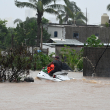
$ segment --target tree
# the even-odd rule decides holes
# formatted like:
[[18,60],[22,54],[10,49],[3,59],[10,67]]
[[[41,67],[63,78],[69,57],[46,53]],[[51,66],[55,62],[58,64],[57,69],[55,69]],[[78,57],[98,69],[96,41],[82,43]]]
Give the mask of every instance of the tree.
[[63,22],[67,23],[69,18],[73,16],[73,13],[71,9],[71,2],[69,0],[68,4],[67,2],[64,8],[64,10],[60,10],[59,8],[58,13],[59,13],[57,17],[57,21],[59,18],[59,24],[62,24]]
[[[28,7],[33,9],[38,12],[36,12],[37,18],[37,25],[38,25],[37,29],[38,27],[37,32],[37,43],[39,47],[40,43],[40,26],[42,22],[40,21],[42,21],[42,17],[44,13],[45,12],[53,14],[57,14],[57,11],[53,9],[56,9],[64,7],[63,5],[57,4],[55,2],[56,0],[29,0],[29,2],[20,2],[16,0],[15,3],[16,6],[21,8]],[[63,0],[67,3],[69,1],[67,0]],[[52,3],[54,2],[54,3],[55,4],[50,4]]]
[[[38,18],[34,17],[30,17],[32,18],[27,17],[26,18],[25,22],[32,21],[32,20],[36,20]],[[21,19],[18,18],[14,20],[14,24],[18,22],[19,24],[23,22]]]
[[1,49],[5,49],[5,44],[4,44],[6,36],[7,36],[8,32],[6,25],[7,20],[6,22],[6,20],[1,20],[0,18],[0,47]]
[[83,24],[87,24],[85,22],[87,18],[84,16],[83,12],[78,12],[74,13],[74,16],[73,16],[71,21],[70,19],[68,23],[71,24],[77,24],[78,25]]
[[110,11],[110,4],[107,5],[107,10]]
[[[37,28],[37,24],[35,20],[31,21],[27,21],[29,22],[25,21],[16,25],[18,26],[15,28],[16,33],[17,33],[15,37],[15,40],[17,45],[21,45],[21,43],[26,43],[26,45],[33,46],[35,45],[36,34]],[[28,42],[24,41],[27,40],[28,40]]]
[[63,10],[58,10],[59,14],[60,13],[57,17],[58,20],[59,18],[59,23],[62,24],[64,22],[68,24],[74,24],[72,23],[81,24],[85,24],[84,20],[85,22],[86,20],[87,19],[81,11],[81,9],[77,6],[75,2],[71,1],[73,2],[68,2],[70,3],[66,4],[66,8]]
[[[17,24],[17,27],[15,29],[16,32],[15,39],[14,39],[16,43],[14,44],[21,45],[21,43],[26,43],[27,46],[35,46],[36,44],[35,40],[36,41],[37,40],[36,36],[37,28],[37,21],[34,19],[29,20],[27,22],[27,20],[21,23]],[[45,43],[47,39],[48,40],[50,37],[50,36],[46,30],[44,28],[43,31],[43,40]],[[43,24],[49,23],[47,22],[50,21],[44,18],[42,20]]]
[[[13,30],[16,28],[9,27],[8,29],[8,33],[5,37],[5,43],[4,41],[5,45],[6,48],[11,48],[13,46],[14,42],[14,37],[16,34],[17,33]],[[12,39],[12,37],[13,37],[13,38]],[[13,40],[13,41],[12,42],[12,40]]]

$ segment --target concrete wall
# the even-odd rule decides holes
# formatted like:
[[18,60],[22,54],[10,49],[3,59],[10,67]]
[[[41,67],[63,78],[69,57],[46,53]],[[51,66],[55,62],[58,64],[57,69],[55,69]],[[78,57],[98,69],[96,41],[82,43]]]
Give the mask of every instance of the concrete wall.
[[50,47],[48,44],[47,46],[45,42],[43,45],[43,49],[47,49],[48,47],[48,55],[51,55],[49,54],[55,53],[55,47],[53,46],[54,47]]
[[[65,28],[64,27],[54,26],[49,26],[48,29],[48,33],[51,34],[50,38],[57,38],[64,39],[65,37]],[[54,37],[54,32],[57,31],[58,33],[58,37]]]
[[[98,66],[97,64],[96,70],[95,72],[97,76],[104,77],[110,77],[110,47],[106,49],[105,53],[103,55],[102,54],[103,53],[106,47],[104,48],[105,47],[101,48],[85,47],[84,50],[84,57],[87,57],[90,61],[90,62],[85,59],[83,61],[83,75],[86,76],[92,76],[93,70],[93,65],[95,68],[95,66],[97,63],[97,61],[98,63]],[[100,57],[102,58],[100,60],[99,59]],[[98,61],[98,60],[100,61],[98,62]],[[92,66],[91,64],[92,62]],[[102,57],[101,56],[102,55]]]
[[78,32],[79,34],[79,38],[76,39],[79,40],[81,42],[85,43],[88,37],[89,37],[94,34],[95,36],[95,34],[99,34],[99,37],[98,37],[101,41],[103,43],[107,43],[109,41],[110,43],[110,37],[109,39],[110,35],[110,30],[109,32],[110,28],[109,26],[109,28],[103,27],[88,27],[90,26],[84,27],[79,27],[65,26],[65,33],[66,31],[65,38],[68,39],[73,39],[73,34],[74,32]]

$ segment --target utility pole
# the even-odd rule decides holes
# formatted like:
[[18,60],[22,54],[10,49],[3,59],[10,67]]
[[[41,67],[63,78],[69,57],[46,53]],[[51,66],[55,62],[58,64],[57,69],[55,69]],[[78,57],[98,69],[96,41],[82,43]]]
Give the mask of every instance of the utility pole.
[[86,26],[87,24],[87,7],[86,9]]
[[88,36],[87,35],[88,34],[87,27],[87,7],[86,9],[86,40]]

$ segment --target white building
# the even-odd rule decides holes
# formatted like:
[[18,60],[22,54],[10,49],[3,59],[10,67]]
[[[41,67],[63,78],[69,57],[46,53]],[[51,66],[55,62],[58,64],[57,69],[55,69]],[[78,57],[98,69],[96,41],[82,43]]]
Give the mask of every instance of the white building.
[[47,43],[43,43],[43,48],[49,48],[49,54],[53,52],[55,53],[55,45],[84,45],[84,44],[75,39],[65,39],[65,34],[66,34],[65,30],[65,26],[69,26],[67,25],[49,25],[47,30],[50,35],[51,35],[50,38],[49,42]]
[[51,34],[51,38],[65,39],[65,29],[64,25],[49,25],[48,28],[48,33]]

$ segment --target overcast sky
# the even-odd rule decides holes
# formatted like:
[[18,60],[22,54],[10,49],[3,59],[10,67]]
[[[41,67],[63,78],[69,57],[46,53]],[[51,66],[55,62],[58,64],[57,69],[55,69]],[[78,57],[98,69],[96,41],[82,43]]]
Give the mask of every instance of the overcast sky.
[[[110,16],[110,12],[109,11],[108,12],[106,8],[109,3],[110,5],[110,0],[74,0],[74,2],[76,2],[77,6],[80,7],[81,11],[85,13],[86,13],[86,7],[87,9],[88,20],[88,24],[100,24],[101,22],[101,16],[104,14],[102,13],[107,13],[108,15],[109,16]],[[10,27],[14,27],[15,25],[14,26],[13,21],[17,18],[18,18],[24,21],[27,16],[32,17],[34,16],[35,18],[35,11],[28,8],[19,8],[15,6],[14,1],[15,0],[0,0],[0,19],[4,20],[2,19],[4,19],[8,20],[7,26]],[[53,15],[48,14],[44,14],[44,17],[48,19],[53,23],[58,23],[58,21],[56,21],[56,17]],[[63,0],[57,0],[57,4],[58,3],[64,4]],[[27,0],[19,0],[17,1],[28,2],[28,0]],[[72,1],[73,1],[73,0],[69,0]]]

